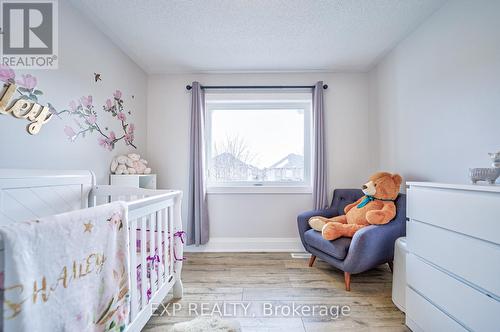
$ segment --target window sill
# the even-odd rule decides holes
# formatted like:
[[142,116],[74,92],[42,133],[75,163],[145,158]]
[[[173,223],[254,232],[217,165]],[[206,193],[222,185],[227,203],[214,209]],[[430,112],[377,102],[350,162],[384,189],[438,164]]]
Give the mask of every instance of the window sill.
[[219,187],[207,187],[207,194],[211,195],[212,194],[312,194],[312,187],[296,186],[232,186],[221,186]]

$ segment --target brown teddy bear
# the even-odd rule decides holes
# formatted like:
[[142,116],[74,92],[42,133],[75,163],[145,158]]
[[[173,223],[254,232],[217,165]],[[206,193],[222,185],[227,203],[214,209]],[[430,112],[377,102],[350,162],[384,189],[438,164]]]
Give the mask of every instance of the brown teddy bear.
[[389,223],[396,215],[396,207],[393,201],[397,198],[402,180],[401,176],[397,174],[392,174],[385,172],[379,172],[372,175],[369,182],[361,187],[365,195],[353,203],[346,206],[344,210],[345,215],[337,216],[329,219],[324,217],[318,216],[310,218],[309,224],[314,230],[321,231],[324,239],[329,240],[334,240],[341,237],[353,237],[356,231],[368,225],[379,225]]

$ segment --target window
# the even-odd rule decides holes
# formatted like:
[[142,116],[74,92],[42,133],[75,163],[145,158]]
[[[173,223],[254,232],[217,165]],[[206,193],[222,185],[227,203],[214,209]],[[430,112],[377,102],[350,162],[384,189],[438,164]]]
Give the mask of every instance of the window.
[[208,186],[210,191],[217,187],[223,191],[233,188],[256,188],[250,192],[265,192],[274,187],[287,192],[293,187],[300,192],[310,191],[311,165],[311,94],[275,94],[261,95],[253,94],[237,95],[233,94],[219,95],[207,95],[206,148]]

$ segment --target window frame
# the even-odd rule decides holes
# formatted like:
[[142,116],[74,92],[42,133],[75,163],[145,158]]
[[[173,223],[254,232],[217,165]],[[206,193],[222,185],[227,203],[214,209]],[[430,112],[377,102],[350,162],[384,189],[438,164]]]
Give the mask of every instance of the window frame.
[[212,115],[215,110],[231,109],[236,111],[241,110],[254,110],[265,111],[271,109],[304,109],[304,181],[292,181],[288,182],[280,181],[253,181],[210,182],[207,175],[207,193],[212,194],[237,193],[295,193],[299,194],[312,193],[312,135],[313,131],[312,126],[312,99],[310,94],[306,100],[302,93],[300,98],[285,98],[277,96],[273,98],[268,95],[265,99],[257,98],[256,99],[242,98],[238,99],[233,96],[228,96],[220,98],[207,99],[205,103],[205,162],[207,166],[207,173],[210,164],[212,144]]

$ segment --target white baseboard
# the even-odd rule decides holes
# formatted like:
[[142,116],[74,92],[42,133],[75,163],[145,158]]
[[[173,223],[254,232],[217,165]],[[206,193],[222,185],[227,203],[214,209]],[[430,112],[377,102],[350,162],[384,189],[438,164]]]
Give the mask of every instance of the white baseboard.
[[211,238],[206,245],[194,246],[186,246],[184,249],[185,252],[304,252],[304,249],[299,238],[241,238],[217,237],[215,238]]

